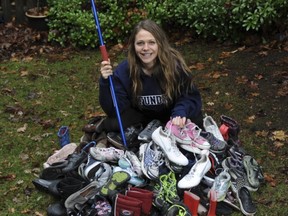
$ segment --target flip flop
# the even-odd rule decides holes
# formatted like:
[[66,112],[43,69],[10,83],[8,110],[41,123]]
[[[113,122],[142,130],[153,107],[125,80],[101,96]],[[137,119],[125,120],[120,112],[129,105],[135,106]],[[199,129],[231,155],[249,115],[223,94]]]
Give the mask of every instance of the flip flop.
[[123,171],[117,171],[112,174],[109,181],[104,185],[102,187],[100,191],[100,195],[105,196],[111,197],[116,194],[118,193],[117,188],[118,188],[124,185],[129,181],[131,177],[130,176],[127,172]]

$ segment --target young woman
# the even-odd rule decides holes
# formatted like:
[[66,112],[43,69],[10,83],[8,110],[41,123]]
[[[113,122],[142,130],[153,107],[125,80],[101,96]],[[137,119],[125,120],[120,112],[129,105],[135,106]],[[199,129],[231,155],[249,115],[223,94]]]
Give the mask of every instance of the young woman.
[[108,77],[112,75],[114,87],[123,126],[125,128],[141,122],[144,126],[152,120],[157,119],[165,124],[171,119],[173,124],[183,127],[188,118],[202,128],[203,117],[201,110],[202,106],[201,97],[199,92],[193,83],[192,74],[180,53],[170,46],[167,38],[163,30],[154,22],[150,20],[145,20],[138,23],[132,32],[129,42],[128,51],[128,58],[122,62],[113,70],[110,60],[101,62],[101,76],[99,82],[100,89],[99,96],[100,104],[102,108],[108,116],[100,126],[106,131],[119,131],[115,108],[111,96]]

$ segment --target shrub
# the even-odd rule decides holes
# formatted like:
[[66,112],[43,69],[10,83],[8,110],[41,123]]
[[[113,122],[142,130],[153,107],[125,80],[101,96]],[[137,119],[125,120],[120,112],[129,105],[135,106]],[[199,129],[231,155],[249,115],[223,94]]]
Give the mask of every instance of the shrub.
[[[98,0],[96,4],[102,32],[104,40],[114,43],[123,42],[129,35],[131,30],[136,23],[145,18],[149,18],[154,20],[166,30],[175,29],[185,31],[195,32],[201,37],[222,40],[240,41],[241,35],[251,31],[258,33],[270,31],[270,29],[282,30],[287,28],[288,1],[286,0],[196,0],[125,0],[118,1],[114,0]],[[50,8],[49,30],[49,40],[57,42],[64,46],[66,43],[76,46],[95,47],[98,43],[98,38],[90,2],[85,0],[47,0]]]

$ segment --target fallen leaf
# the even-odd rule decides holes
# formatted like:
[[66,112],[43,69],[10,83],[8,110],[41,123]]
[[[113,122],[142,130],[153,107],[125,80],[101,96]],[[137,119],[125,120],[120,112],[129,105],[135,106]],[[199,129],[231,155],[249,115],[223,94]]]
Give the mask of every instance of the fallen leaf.
[[212,106],[214,105],[214,102],[207,102],[207,105]]
[[284,145],[284,143],[277,141],[275,141],[274,144],[275,147],[278,148],[285,146]]
[[225,103],[224,106],[225,109],[227,110],[231,110],[233,107],[233,105],[229,103]]
[[246,76],[242,76],[240,77],[236,77],[236,80],[237,84],[245,84],[249,81],[248,80]]
[[26,76],[30,73],[29,72],[25,70],[21,71],[20,70],[20,75],[21,77]]
[[28,126],[26,122],[23,127],[18,128],[17,131],[19,133],[24,133],[26,130]]
[[255,115],[251,115],[253,116],[249,116],[248,118],[244,120],[246,123],[250,123],[250,124],[254,122],[255,118]]
[[220,58],[227,58],[231,56],[231,54],[234,54],[231,52],[222,52],[219,57]]
[[285,134],[285,131],[281,130],[277,131],[272,132],[273,136],[269,139],[273,140],[284,141],[288,138],[288,135]]
[[255,93],[251,93],[251,96],[256,97],[260,95],[261,94],[257,93],[253,92]]
[[269,133],[270,132],[266,131],[262,130],[264,131],[256,131],[256,136],[263,137],[267,137]]
[[196,63],[196,65],[193,65],[189,66],[189,69],[202,70],[206,67],[205,66],[203,63]]

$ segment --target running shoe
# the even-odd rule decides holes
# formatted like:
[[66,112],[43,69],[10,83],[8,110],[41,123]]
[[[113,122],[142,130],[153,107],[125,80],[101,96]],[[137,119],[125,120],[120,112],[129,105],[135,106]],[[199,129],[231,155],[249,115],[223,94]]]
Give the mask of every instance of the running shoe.
[[219,140],[224,141],[224,139],[217,124],[211,116],[206,116],[203,121],[203,125],[206,132],[210,132],[211,133]]
[[165,129],[169,134],[175,138],[176,142],[178,142],[180,144],[185,144],[189,145],[190,144],[192,140],[191,139],[188,135],[185,129],[175,125],[174,126],[171,120],[166,123]]
[[[216,177],[214,181],[211,189],[216,192],[216,196],[217,202],[223,201],[225,199],[226,195],[231,183],[231,177],[227,171],[225,170],[224,170],[217,176]],[[209,192],[208,194],[208,198],[210,196]]]
[[91,147],[90,149],[90,153],[93,158],[100,161],[105,162],[112,162],[117,163],[120,158],[124,156],[124,151],[120,149],[117,149],[113,147],[105,148]]
[[200,135],[202,130],[195,124],[188,119],[187,122],[187,124],[185,126],[186,129],[185,129],[189,137],[191,138],[192,142],[190,144],[204,150],[205,149],[210,149],[210,145],[208,141]]
[[152,133],[160,126],[161,126],[162,122],[161,124],[160,120],[155,119],[153,120],[147,124],[148,125],[144,128],[145,129],[141,131],[138,136],[138,140],[144,141],[146,142],[150,142],[152,139]]
[[152,137],[153,141],[159,146],[167,158],[172,162],[179,165],[184,166],[188,165],[189,161],[188,160],[180,151],[176,145],[176,140],[175,142],[174,136],[170,136],[170,134],[162,129],[162,127],[160,126],[153,132]]
[[198,185],[206,173],[210,170],[211,166],[211,163],[208,157],[209,153],[209,151],[207,150],[202,150],[201,158],[194,164],[188,174],[185,175],[178,183],[178,187],[182,189],[186,189],[194,187]]

